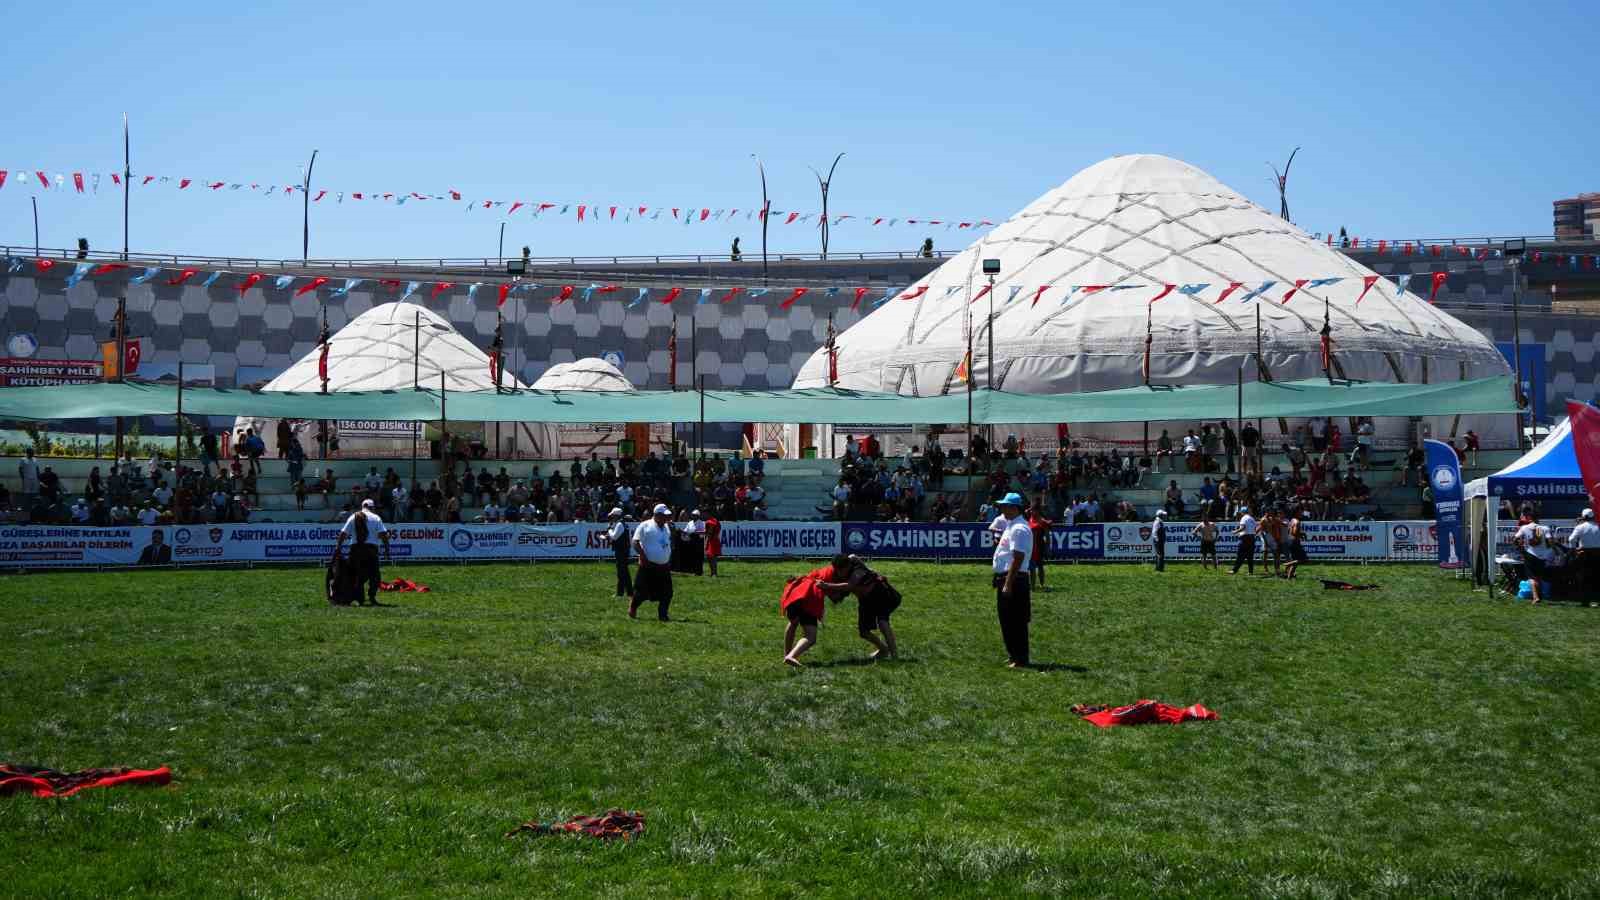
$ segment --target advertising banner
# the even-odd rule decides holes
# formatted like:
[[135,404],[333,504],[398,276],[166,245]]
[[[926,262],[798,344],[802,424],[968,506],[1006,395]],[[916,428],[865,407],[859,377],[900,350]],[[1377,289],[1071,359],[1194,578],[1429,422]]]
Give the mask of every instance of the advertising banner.
[[352,420],[340,419],[335,422],[336,431],[342,437],[369,437],[410,439],[414,435],[421,436],[423,422],[380,420]]
[[[1389,544],[1386,522],[1303,522],[1305,551],[1312,559],[1381,559],[1387,557]],[[1150,543],[1150,523],[1108,523],[1097,527],[1104,529],[1104,558],[1109,559],[1154,559],[1154,553]],[[1198,559],[1201,554],[1196,522],[1175,522],[1168,525],[1167,559]],[[1219,522],[1216,550],[1219,560],[1231,559],[1237,552],[1236,522]],[[1265,540],[1257,543],[1258,554],[1265,548]]]
[[1436,511],[1436,537],[1438,545],[1437,558],[1442,568],[1461,568],[1465,554],[1465,536],[1463,522],[1463,490],[1458,456],[1452,446],[1436,440],[1430,439],[1424,441],[1427,474],[1433,491],[1433,500]]
[[[989,559],[993,556],[996,535],[989,531],[986,523],[846,523],[843,527],[844,551],[879,558]],[[1060,526],[1050,529],[1051,559],[1104,559],[1102,525],[1084,525],[1080,526]]]
[[97,383],[102,380],[102,364],[98,361],[64,360],[47,360],[12,358],[0,358],[0,387],[47,386],[51,385]]
[[721,529],[721,547],[724,556],[735,558],[813,557],[832,556],[840,551],[841,529],[839,522],[725,522]]

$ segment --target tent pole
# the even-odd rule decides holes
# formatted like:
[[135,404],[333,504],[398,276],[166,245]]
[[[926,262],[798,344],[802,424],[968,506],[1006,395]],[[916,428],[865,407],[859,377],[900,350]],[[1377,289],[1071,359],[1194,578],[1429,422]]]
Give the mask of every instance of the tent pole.
[[700,447],[699,458],[703,461],[705,458],[704,437],[705,415],[705,399],[704,376],[697,376],[697,383],[699,391],[699,443]]
[[446,398],[445,373],[441,367],[440,377],[441,441],[440,466],[443,471],[446,467],[450,450],[446,410]]
[[420,385],[420,309],[415,313],[414,334],[414,391],[421,390]]
[[178,376],[176,400],[176,418],[174,460],[174,480],[178,478],[178,470],[181,466],[183,455],[182,448],[183,426],[183,416],[182,405],[184,362],[180,359],[178,366]]

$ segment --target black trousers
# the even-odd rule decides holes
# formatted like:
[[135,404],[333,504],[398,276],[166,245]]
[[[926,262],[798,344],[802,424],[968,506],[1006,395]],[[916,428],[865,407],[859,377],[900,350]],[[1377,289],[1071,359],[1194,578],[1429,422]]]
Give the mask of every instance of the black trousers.
[[1155,554],[1155,571],[1164,571],[1166,556],[1166,542],[1165,538],[1158,538],[1153,541],[1153,545]]
[[614,550],[614,557],[617,581],[616,592],[617,596],[632,596],[634,592],[633,583],[630,570],[630,562],[628,550]]
[[1255,543],[1256,539],[1254,535],[1245,535],[1240,538],[1236,558],[1232,571],[1236,573],[1242,565],[1247,565],[1249,574],[1253,574],[1253,567],[1255,551]]
[[375,604],[381,578],[379,564],[378,547],[370,543],[357,543],[350,548],[349,562],[355,569],[358,589],[365,584],[368,601]]
[[667,620],[673,591],[671,569],[667,565],[658,566],[641,561],[634,587],[633,599],[629,609],[635,611],[644,603],[655,602],[658,606],[658,619]]
[[1008,598],[1003,592],[1005,575],[995,575],[997,612],[1003,641],[1009,661],[1026,666],[1029,661],[1029,624],[1031,620],[1031,592],[1028,572],[1018,572],[1015,577],[1011,594]]

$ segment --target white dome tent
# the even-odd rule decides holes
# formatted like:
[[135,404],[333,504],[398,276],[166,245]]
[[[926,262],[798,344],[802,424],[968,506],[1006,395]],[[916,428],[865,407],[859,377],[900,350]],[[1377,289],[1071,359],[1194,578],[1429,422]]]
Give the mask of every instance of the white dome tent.
[[[415,384],[437,390],[442,382],[447,391],[493,391],[488,354],[461,335],[439,314],[417,303],[397,302],[378,305],[361,314],[329,338],[329,392],[411,390]],[[341,456],[409,456],[413,450],[409,424],[384,421],[382,407],[375,406],[370,420],[329,423],[339,440]],[[322,389],[319,373],[320,348],[315,348],[262,388],[268,391],[318,392]],[[498,424],[503,439],[509,443],[516,434],[524,445],[530,435],[517,423],[452,423],[451,432],[494,438],[493,431],[483,426]],[[278,420],[240,416],[234,429],[255,428],[272,451]],[[309,455],[315,456],[314,423],[296,423],[301,442]],[[508,370],[501,375],[503,389],[523,387]]]
[[[1148,319],[1151,336],[1150,382],[1154,385],[1230,384],[1254,378],[1258,311],[1263,362],[1275,382],[1323,377],[1321,342],[1325,303],[1331,326],[1335,377],[1416,384],[1510,374],[1510,367],[1488,338],[1412,293],[1397,293],[1396,285],[1245,198],[1193,166],[1160,155],[1129,155],[1100,161],[1046,194],[837,337],[839,387],[925,396],[966,389],[957,372],[966,351],[966,317],[971,314],[974,383],[1016,393],[1054,394],[1098,391],[1142,385]],[[994,257],[1002,266],[993,291],[995,360],[988,359],[986,278],[980,263]],[[1141,423],[1074,428],[1074,437],[1138,441]],[[826,350],[820,350],[799,370],[795,388],[826,385]],[[1435,434],[1462,433],[1469,425],[1444,416],[1427,424]],[[1481,435],[1509,432],[1509,417],[1472,422]],[[1380,436],[1403,440],[1405,422],[1379,423]],[[1297,280],[1338,279],[1321,286],[1308,283],[1282,302]],[[1246,299],[1267,281],[1275,287]],[[1358,302],[1368,278],[1377,278]],[[1151,303],[1170,284],[1169,294]]]
[[[619,423],[559,424],[544,423],[530,426],[535,456],[541,458],[564,459],[575,455],[584,456],[590,453],[600,453],[604,456],[616,456],[618,440],[628,437],[625,426]],[[530,387],[534,390],[557,391],[632,391],[636,388],[617,367],[601,358],[591,357],[571,362],[551,365]],[[663,449],[670,446],[670,425],[650,425],[648,430],[650,449]]]

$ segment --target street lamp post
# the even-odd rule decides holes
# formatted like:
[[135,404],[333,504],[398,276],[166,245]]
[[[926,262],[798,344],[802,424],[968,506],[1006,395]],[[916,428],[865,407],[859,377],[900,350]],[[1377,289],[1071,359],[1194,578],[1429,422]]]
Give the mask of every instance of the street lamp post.
[[1514,368],[1514,398],[1519,410],[1514,417],[1518,451],[1524,449],[1523,420],[1521,409],[1531,402],[1522,391],[1523,371],[1520,364],[1520,260],[1526,249],[1526,239],[1517,239],[1504,241],[1503,252],[1512,271],[1513,364]]
[[303,187],[303,265],[308,262],[309,250],[309,214],[310,192],[312,181],[312,175],[317,154],[317,150],[314,149],[307,167]]
[[821,258],[826,261],[828,252],[829,238],[828,197],[834,171],[845,153],[841,152],[836,157],[825,179],[815,168],[812,169],[818,180],[821,193],[822,208],[820,225],[821,237]]

